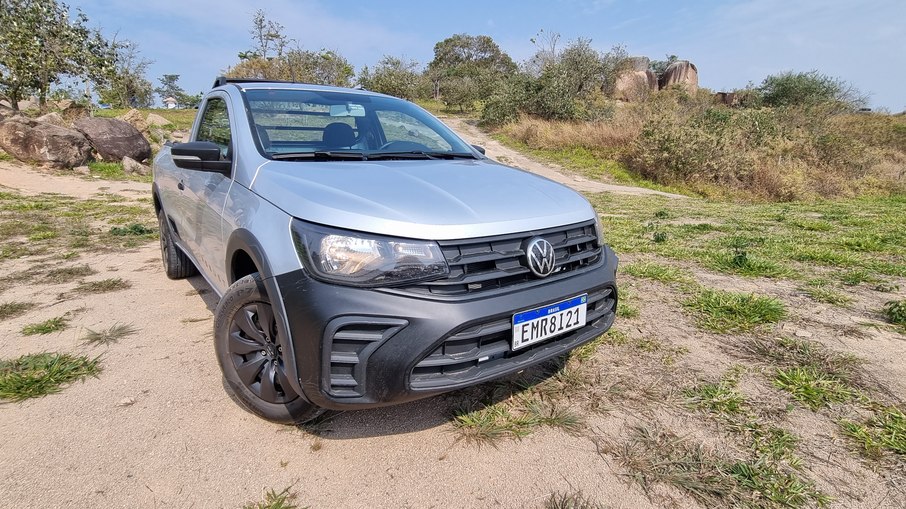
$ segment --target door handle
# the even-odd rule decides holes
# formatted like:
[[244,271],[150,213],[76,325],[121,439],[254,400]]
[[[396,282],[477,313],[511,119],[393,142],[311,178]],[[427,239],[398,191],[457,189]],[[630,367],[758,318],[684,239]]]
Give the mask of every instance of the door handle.
[[177,188],[180,190],[184,190],[185,188],[185,187],[182,181],[177,184]]

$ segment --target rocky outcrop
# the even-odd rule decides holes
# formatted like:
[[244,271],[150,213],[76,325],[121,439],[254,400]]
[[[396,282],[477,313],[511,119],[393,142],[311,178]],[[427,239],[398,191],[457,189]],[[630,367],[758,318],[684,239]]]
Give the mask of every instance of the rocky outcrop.
[[91,117],[77,120],[73,125],[88,138],[95,150],[102,159],[109,161],[121,161],[125,156],[138,161],[143,161],[151,156],[151,148],[149,143],[145,138],[135,127],[120,119]]
[[20,116],[16,116],[0,123],[0,148],[20,161],[39,163],[61,168],[70,168],[82,165],[89,159],[91,152],[91,146],[87,138],[80,132],[48,123],[39,122]]
[[631,102],[635,102],[645,100],[650,94],[658,89],[657,79],[655,74],[650,70],[646,69],[644,70],[635,70],[625,71],[618,76],[614,85],[614,98],[620,100]]
[[697,91],[698,87],[698,74],[696,66],[687,60],[680,60],[670,64],[665,71],[659,82],[659,88],[664,89],[673,86],[678,86],[683,88],[690,93]]

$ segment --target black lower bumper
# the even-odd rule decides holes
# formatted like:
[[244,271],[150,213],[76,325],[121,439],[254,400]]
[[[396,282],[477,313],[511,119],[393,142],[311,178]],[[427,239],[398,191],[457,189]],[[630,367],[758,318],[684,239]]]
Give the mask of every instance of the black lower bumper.
[[[613,322],[617,298],[615,279],[617,257],[607,248],[600,263],[570,277],[538,286],[464,299],[434,299],[398,291],[350,288],[315,281],[299,271],[276,276],[291,337],[293,358],[300,388],[307,399],[320,407],[339,410],[380,406],[413,400],[472,385],[518,371],[562,354],[604,333]],[[588,293],[587,326],[517,351],[511,351],[511,320],[514,313],[557,302]]]

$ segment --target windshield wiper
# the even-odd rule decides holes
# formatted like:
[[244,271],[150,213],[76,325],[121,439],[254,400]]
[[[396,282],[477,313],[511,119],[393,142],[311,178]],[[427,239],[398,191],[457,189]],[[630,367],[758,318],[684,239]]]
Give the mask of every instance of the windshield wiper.
[[451,159],[464,158],[475,159],[474,155],[466,152],[451,152],[429,151],[402,151],[398,152],[380,152],[367,154],[367,160],[394,159]]
[[275,160],[317,160],[321,161],[326,160],[366,160],[365,154],[357,151],[315,151],[313,152],[294,152],[273,154],[271,157]]

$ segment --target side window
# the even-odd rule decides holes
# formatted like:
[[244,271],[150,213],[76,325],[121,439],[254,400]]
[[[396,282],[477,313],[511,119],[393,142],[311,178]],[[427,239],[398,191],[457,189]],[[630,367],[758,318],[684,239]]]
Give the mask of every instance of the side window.
[[212,98],[207,101],[196,138],[196,141],[208,141],[217,144],[221,149],[221,156],[226,158],[231,139],[230,125],[227,107],[225,101],[219,98]]
[[397,141],[414,142],[426,146],[429,150],[448,151],[452,149],[451,145],[437,134],[434,130],[428,127],[420,121],[404,113],[396,111],[378,110],[376,114],[388,143]]

